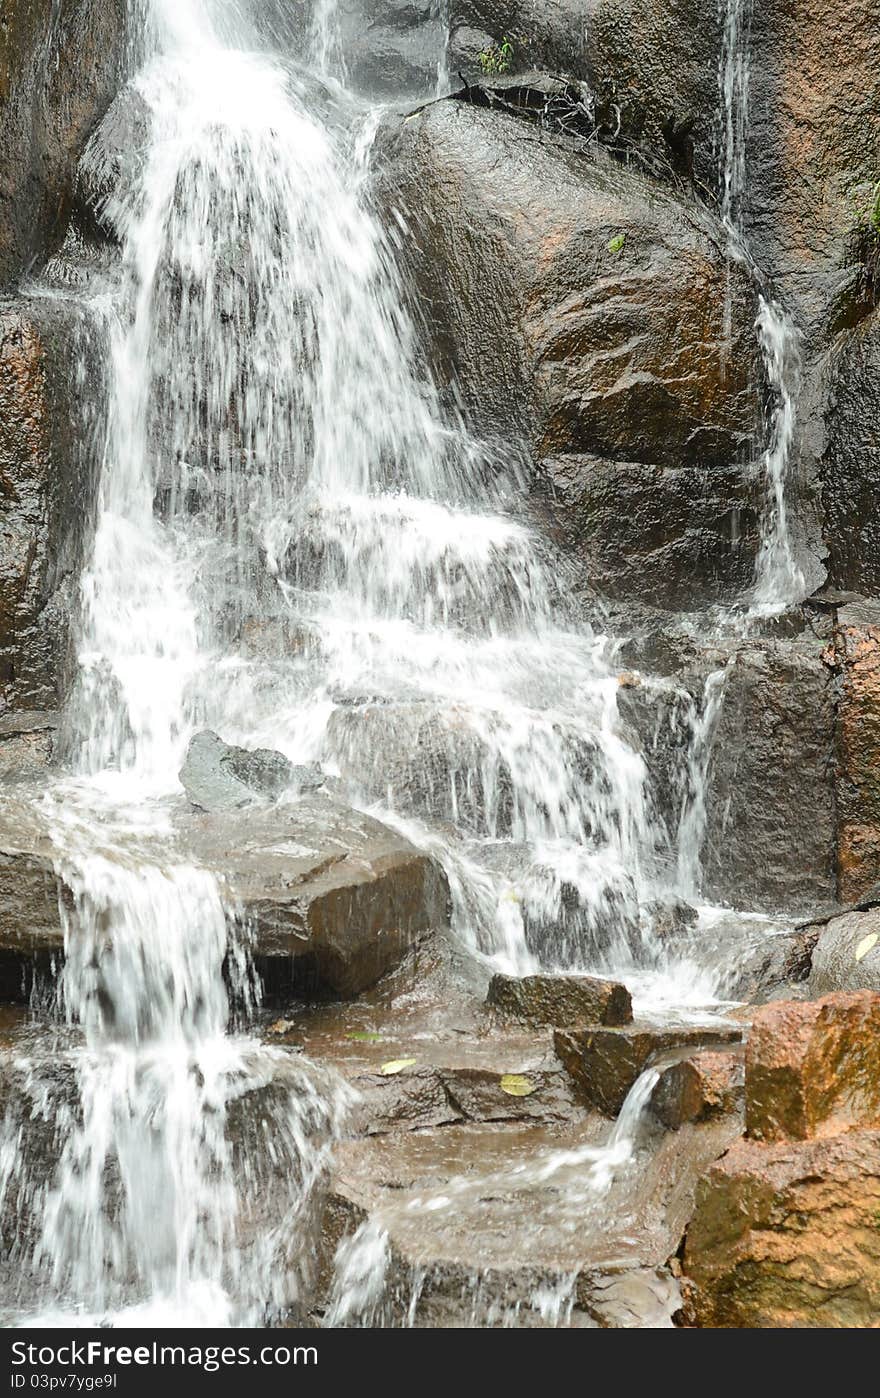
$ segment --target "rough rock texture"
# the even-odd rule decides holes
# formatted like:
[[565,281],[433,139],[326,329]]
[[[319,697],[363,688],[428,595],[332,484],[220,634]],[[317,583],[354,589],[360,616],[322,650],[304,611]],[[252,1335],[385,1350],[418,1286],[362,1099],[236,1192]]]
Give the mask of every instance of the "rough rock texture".
[[737,1143],[710,1170],[698,1187],[695,1210],[687,1230],[682,1266],[688,1282],[688,1314],[691,1322],[706,1327],[771,1328],[878,1327],[880,1319],[880,1131],[851,1131],[829,1139],[769,1146],[746,1140]]
[[[396,832],[330,798],[317,795],[285,808],[249,807],[244,815],[187,815],[178,822],[180,858],[218,871],[230,921],[245,926],[270,994],[294,991],[306,998],[316,992],[354,996],[401,962],[410,946],[427,932],[447,926],[449,894],[445,876],[435,863]],[[55,874],[48,841],[35,841],[23,849],[13,829],[4,832],[0,846],[0,951],[27,961],[39,953],[64,951],[58,898],[70,896]]]
[[880,907],[864,911],[853,911],[829,920],[822,928],[807,929],[817,938],[812,955],[809,985],[812,994],[821,995],[836,991],[852,991],[866,989],[880,993]]
[[585,76],[586,29],[584,0],[447,0],[449,20],[449,43],[447,63],[452,75],[461,73],[468,79],[483,75],[484,67],[479,55],[493,52],[506,38],[511,42],[510,71],[515,73],[527,68],[541,68],[581,77]]
[[504,1016],[537,1027],[555,1027],[566,1028],[579,1023],[616,1026],[632,1021],[632,1004],[629,992],[622,984],[586,976],[559,977],[536,975],[519,978],[496,973],[489,985],[487,1004]]
[[677,1130],[686,1122],[707,1120],[743,1111],[744,1057],[742,1048],[728,1051],[705,1050],[691,1055],[664,1069],[651,1097],[651,1109],[660,1122],[670,1129]]
[[703,859],[704,891],[709,898],[739,904],[744,893],[767,908],[807,915],[818,905],[825,906],[836,899],[837,828],[836,821],[835,685],[833,672],[822,660],[822,644],[808,632],[800,640],[751,643],[740,648],[729,666],[709,764],[707,790],[708,821]]
[[[0,304],[0,684],[6,708],[56,709],[65,686],[69,608],[82,566],[96,499],[95,471],[87,456],[90,394],[75,396],[77,372],[87,341],[89,325],[70,303],[35,297]],[[92,362],[100,382],[100,356]]]
[[716,150],[719,97],[718,71],[722,37],[718,7],[699,0],[605,0],[586,0],[586,72],[604,123],[610,130],[619,129],[620,138],[681,174],[688,175],[710,190],[716,189],[718,168]]
[[121,72],[127,5],[118,0],[5,0],[0,28],[0,288],[15,285],[23,273],[39,265],[62,238],[70,208],[77,162],[88,138],[115,94]]
[[819,408],[812,411],[816,473],[821,481],[824,537],[829,553],[827,564],[831,585],[871,595],[880,594],[880,442],[875,428],[880,415],[880,309],[876,309],[855,325],[838,333],[817,371]]
[[0,716],[0,778],[7,780],[30,777],[44,772],[49,767],[54,753],[59,717],[56,713],[39,711],[23,711]]
[[838,706],[838,777],[836,794],[839,831],[838,864],[838,887],[841,901],[852,902],[863,896],[880,880],[880,626],[848,627],[839,628],[836,638],[835,655],[840,675],[840,690]]
[[319,769],[298,767],[277,751],[261,749],[250,750],[226,744],[216,733],[206,729],[191,739],[180,775],[181,782],[191,802],[201,810],[211,812],[237,809],[261,799],[273,800],[288,792],[319,787],[324,779]]
[[659,1056],[677,1049],[736,1043],[740,1037],[739,1028],[719,1026],[680,1026],[658,1027],[637,1022],[622,1028],[585,1028],[573,1032],[555,1031],[554,1040],[556,1050],[585,1101],[608,1116],[617,1116],[630,1089],[647,1066]]
[[754,1017],[746,1051],[746,1124],[749,1137],[766,1141],[829,1136],[856,1126],[880,1126],[880,995],[866,991],[830,995],[816,1001],[801,1003],[780,1002],[760,1009]]
[[436,91],[446,35],[446,27],[438,0],[339,0],[335,20],[341,40],[340,46],[349,81],[366,93],[400,98],[401,94],[432,95]]
[[802,987],[805,991],[807,979],[810,975],[813,952],[819,938],[818,927],[807,926],[790,933],[763,938],[752,954],[739,966],[735,980],[727,991],[731,998],[757,1003],[782,998],[791,999],[793,988]]
[[404,212],[410,231],[402,246],[430,328],[441,381],[453,379],[478,430],[510,444],[519,440],[554,501],[558,536],[572,548],[594,583],[612,596],[646,596],[673,605],[733,595],[752,579],[761,488],[750,462],[760,418],[754,290],[742,266],[731,270],[731,336],[723,327],[727,270],[719,227],[705,211],[589,145],[552,138],[510,114],[450,100],[433,104],[383,136],[381,201]]

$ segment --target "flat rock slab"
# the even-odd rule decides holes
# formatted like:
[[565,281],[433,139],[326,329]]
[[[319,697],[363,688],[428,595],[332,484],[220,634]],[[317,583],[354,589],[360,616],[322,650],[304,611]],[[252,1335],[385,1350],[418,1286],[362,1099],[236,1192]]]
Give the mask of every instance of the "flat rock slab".
[[486,1003],[504,1017],[536,1027],[553,1027],[566,1028],[581,1024],[620,1026],[633,1021],[632,1004],[629,992],[623,984],[590,976],[562,976],[534,975],[520,978],[498,974],[491,979]]
[[737,1142],[709,1171],[697,1192],[695,1213],[688,1227],[683,1257],[689,1322],[710,1328],[877,1328],[880,1316],[880,1131],[854,1130],[829,1139],[768,1145],[748,1140]]
[[[214,815],[185,812],[176,815],[176,838],[169,850],[143,850],[144,862],[191,864],[217,871],[230,922],[246,928],[254,955],[271,978],[273,965],[306,993],[313,989],[354,996],[399,963],[415,940],[448,925],[449,895],[445,876],[437,864],[398,833],[328,796],[317,795],[289,804]],[[60,901],[70,894],[57,872],[50,841],[31,840],[27,849],[8,831],[0,836],[0,952],[24,958],[64,950]]]
[[617,1116],[627,1095],[641,1073],[657,1058],[678,1049],[733,1044],[742,1037],[739,1026],[717,1024],[707,1025],[659,1026],[636,1022],[621,1028],[589,1027],[571,1031],[557,1030],[554,1035],[555,1048],[582,1099],[607,1116]]
[[[442,1327],[497,1326],[631,1327],[669,1325],[679,1305],[678,1289],[665,1264],[676,1249],[693,1204],[693,1194],[702,1172],[730,1143],[739,1128],[728,1123],[694,1126],[664,1138],[652,1158],[640,1157],[640,1168],[623,1172],[607,1193],[591,1191],[588,1159],[608,1134],[608,1122],[594,1116],[570,1125],[500,1124],[465,1125],[343,1143],[336,1151],[336,1177],[327,1211],[325,1249],[334,1253],[342,1240],[364,1226],[387,1237],[383,1276],[373,1276],[369,1314],[335,1314],[333,1322]],[[337,1268],[335,1299],[340,1300],[340,1276]]]

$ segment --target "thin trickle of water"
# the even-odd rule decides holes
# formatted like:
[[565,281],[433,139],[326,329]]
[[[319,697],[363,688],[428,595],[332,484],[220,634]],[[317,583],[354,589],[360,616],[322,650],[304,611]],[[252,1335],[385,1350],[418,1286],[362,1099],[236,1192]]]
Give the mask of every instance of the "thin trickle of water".
[[705,681],[701,705],[693,708],[691,720],[691,737],[688,745],[686,770],[687,788],[678,829],[678,886],[684,898],[698,898],[701,892],[702,854],[707,829],[707,780],[718,720],[723,703],[729,668],[725,666],[710,673]]
[[[797,332],[790,317],[779,303],[760,292],[756,330],[774,405],[768,428],[768,444],[763,456],[766,500],[750,615],[771,616],[802,600],[806,589],[805,575],[797,563],[790,532],[786,497],[800,375]],[[754,0],[720,0],[719,13],[722,23],[722,47],[719,68],[723,137],[721,145],[721,215],[728,241],[728,271],[725,304],[725,335],[730,340],[732,307],[732,265],[746,264],[758,280],[743,231],[743,199],[746,191],[750,85],[750,47]]]

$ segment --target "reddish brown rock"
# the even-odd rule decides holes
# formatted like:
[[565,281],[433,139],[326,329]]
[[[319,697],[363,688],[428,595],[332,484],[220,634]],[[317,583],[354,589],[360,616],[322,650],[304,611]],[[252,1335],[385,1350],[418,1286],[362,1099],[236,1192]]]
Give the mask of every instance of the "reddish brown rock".
[[695,1210],[686,1235],[682,1268],[688,1282],[686,1320],[699,1326],[750,1328],[880,1328],[880,1131],[854,1131],[829,1139],[769,1146],[745,1140],[736,1143],[698,1185]]
[[679,1026],[661,1027],[635,1023],[622,1028],[598,1027],[567,1031],[557,1030],[554,1036],[554,1046],[582,1098],[590,1105],[609,1116],[617,1116],[630,1089],[653,1058],[680,1048],[698,1048],[709,1045],[722,1045],[736,1042],[740,1037],[740,1030],[732,1026]]
[[579,1024],[619,1026],[633,1021],[631,995],[622,983],[586,976],[562,976],[536,975],[519,978],[499,974],[492,977],[486,1002],[504,1016],[535,1027],[555,1027],[564,1028]]
[[834,994],[813,1002],[777,1002],[759,1010],[754,1018],[746,1052],[746,1121],[748,1134],[755,1139],[770,1141],[824,1137],[858,1126],[880,1126],[880,995],[867,991]]
[[683,1123],[709,1120],[740,1111],[743,1105],[744,1051],[739,1047],[728,1051],[702,1051],[671,1065],[663,1071],[653,1094],[651,1104],[652,1110],[662,1124],[671,1129],[678,1129]]

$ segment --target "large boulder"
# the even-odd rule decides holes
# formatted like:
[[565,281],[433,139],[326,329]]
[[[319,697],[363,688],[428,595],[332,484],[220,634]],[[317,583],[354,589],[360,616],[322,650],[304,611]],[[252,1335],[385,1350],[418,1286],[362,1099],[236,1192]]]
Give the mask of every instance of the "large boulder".
[[734,596],[752,580],[763,482],[753,457],[761,416],[759,355],[754,331],[755,293],[745,267],[727,266],[718,225],[706,212],[587,142],[558,138],[514,115],[472,101],[450,100],[432,104],[383,136],[380,198],[386,206],[400,210],[410,230],[400,249],[431,332],[436,372],[462,396],[469,417],[480,434],[517,448],[536,468],[554,512],[558,536],[573,549],[593,583],[609,594],[676,605]]
[[840,898],[847,903],[865,896],[880,880],[880,694],[880,625],[840,625],[835,636],[834,658],[837,666],[838,720],[836,805],[838,826],[838,882]]
[[120,0],[6,0],[0,30],[0,288],[15,285],[24,274],[40,264],[63,237],[71,203],[77,163],[91,133],[111,101],[119,82],[123,60],[127,5]]
[[586,976],[559,976],[537,975],[519,977],[495,974],[490,983],[486,1002],[502,1017],[537,1027],[568,1027],[583,1023],[615,1026],[629,1023],[633,1018],[631,997],[625,986],[617,982]]
[[[325,795],[315,794],[285,806],[251,803],[245,809],[208,813],[181,812],[177,819],[177,859],[217,873],[229,923],[238,939],[244,933],[270,995],[356,995],[399,964],[418,939],[449,924],[449,890],[442,869],[397,832]],[[39,956],[63,954],[65,945],[61,903],[74,901],[63,876],[64,860],[47,840],[12,819],[0,836],[0,953],[26,970]],[[155,858],[168,861],[160,847]],[[27,984],[26,973],[16,983]]]
[[[89,316],[69,300],[35,296],[0,304],[0,684],[5,708],[54,710],[63,696],[67,674],[67,640],[69,615],[94,517],[97,488],[95,454],[90,452],[90,411],[101,390],[102,347]],[[77,368],[87,354],[92,372],[89,393],[77,386]]]
[[697,1189],[695,1210],[687,1231],[683,1257],[690,1323],[711,1328],[877,1328],[880,1310],[880,1131],[862,1130],[814,1141],[763,1145],[746,1139],[735,1144],[709,1171]]

